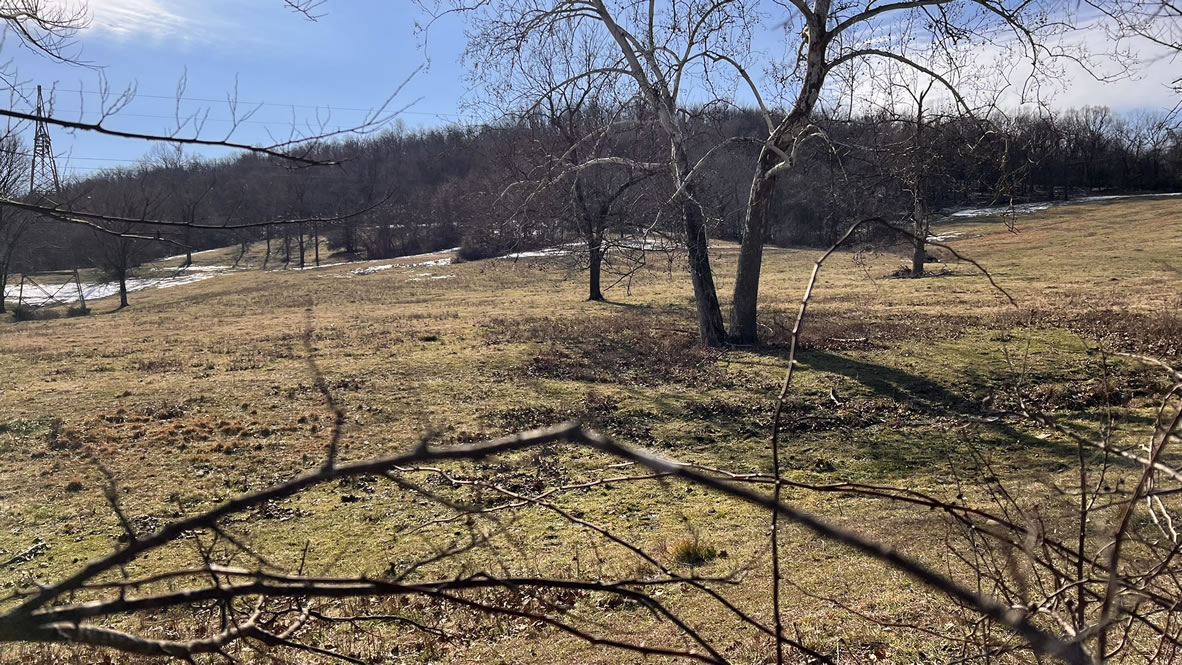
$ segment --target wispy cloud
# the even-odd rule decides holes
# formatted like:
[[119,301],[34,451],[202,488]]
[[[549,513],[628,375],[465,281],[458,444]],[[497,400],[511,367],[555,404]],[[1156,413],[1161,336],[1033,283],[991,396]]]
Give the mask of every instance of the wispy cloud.
[[146,39],[156,42],[172,42],[193,44],[221,42],[237,39],[235,24],[226,17],[226,11],[234,5],[216,1],[190,2],[178,0],[87,0],[89,23],[84,32],[97,37],[105,37],[120,41]]

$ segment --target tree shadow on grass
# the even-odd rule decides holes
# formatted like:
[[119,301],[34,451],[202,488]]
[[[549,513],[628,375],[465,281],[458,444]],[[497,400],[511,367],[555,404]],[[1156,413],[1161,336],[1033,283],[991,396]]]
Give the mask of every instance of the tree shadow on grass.
[[[983,449],[994,448],[1011,448],[1016,445],[1026,450],[1039,452],[1054,458],[1052,463],[1069,462],[1077,458],[1078,450],[1074,443],[1039,438],[1026,429],[998,414],[989,412],[979,401],[958,393],[946,386],[925,376],[885,365],[821,350],[810,350],[798,353],[798,360],[809,369],[846,377],[869,389],[877,396],[904,405],[921,419],[917,427],[933,426],[936,418],[948,418],[972,424],[977,428],[971,442]],[[981,386],[988,382],[980,376]]]
[[653,305],[646,303],[630,303],[618,301],[614,301],[607,299],[596,301],[587,301],[590,302],[597,302],[601,304],[628,310],[630,309],[639,310],[653,310]]

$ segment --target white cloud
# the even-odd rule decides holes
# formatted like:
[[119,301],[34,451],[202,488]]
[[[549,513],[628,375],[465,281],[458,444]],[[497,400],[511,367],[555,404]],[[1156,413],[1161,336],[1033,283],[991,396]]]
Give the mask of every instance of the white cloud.
[[[187,2],[179,0],[86,0],[90,22],[84,32],[121,41],[146,38],[154,42],[207,43],[235,39],[234,23],[226,19],[223,11],[233,5],[209,0],[201,2]],[[78,0],[69,0],[73,5]]]
[[[1182,102],[1182,98],[1172,84],[1179,76],[1182,55],[1144,41],[1130,40],[1116,42],[1098,24],[1088,24],[1044,42],[1048,50],[1061,53],[1062,57],[1048,58],[1040,51],[1042,69],[1036,77],[1028,53],[1012,38],[990,43],[977,43],[958,54],[959,67],[953,77],[945,64],[915,58],[949,77],[970,106],[979,107],[994,104],[1006,111],[1021,107],[1032,110],[1044,105],[1059,111],[1091,105],[1106,106],[1119,113],[1141,109],[1167,111]],[[838,110],[853,106],[856,112],[880,107],[909,108],[909,98],[886,84],[892,71],[897,83],[914,90],[922,90],[930,78],[893,61],[875,59],[860,65],[855,74],[844,79],[845,93],[827,98]],[[928,107],[952,104],[952,96],[936,85],[926,99]]]

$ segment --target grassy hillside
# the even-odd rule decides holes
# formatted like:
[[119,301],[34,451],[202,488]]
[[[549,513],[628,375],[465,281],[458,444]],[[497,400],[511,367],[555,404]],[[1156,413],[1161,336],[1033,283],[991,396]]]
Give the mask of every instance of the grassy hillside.
[[[771,412],[786,366],[788,332],[817,251],[768,249],[761,291],[764,346],[716,351],[696,347],[691,292],[683,267],[660,260],[607,293],[611,303],[584,302],[585,276],[553,262],[496,260],[452,265],[422,265],[440,256],[391,260],[392,268],[360,274],[352,264],[299,272],[239,271],[183,286],[133,293],[131,308],[114,312],[117,298],[93,302],[93,317],[0,324],[0,562],[42,541],[48,548],[28,561],[0,568],[0,589],[61,577],[116,545],[123,532],[103,496],[108,469],[132,524],[142,531],[316,466],[323,458],[331,418],[308,360],[310,353],[347,416],[341,455],[357,460],[413,447],[423,436],[442,444],[471,441],[570,419],[582,419],[617,439],[686,461],[741,473],[768,472]],[[1017,219],[1013,228],[998,219],[962,219],[937,228],[952,247],[988,269],[997,288],[968,263],[930,264],[937,276],[916,280],[889,278],[903,260],[892,253],[840,251],[824,267],[804,334],[800,371],[788,399],[784,455],[791,479],[804,483],[863,482],[989,502],[996,481],[1041,507],[1050,524],[1067,511],[1077,450],[1061,435],[1014,413],[1021,398],[1080,432],[1095,433],[1111,409],[1114,441],[1145,437],[1167,378],[1159,369],[1110,353],[1129,352],[1182,361],[1182,199],[1165,198],[1068,205]],[[867,658],[878,650],[901,662],[947,662],[946,645],[931,634],[889,627],[910,621],[935,632],[962,630],[957,612],[896,572],[790,525],[782,551],[789,573],[785,615],[800,639],[818,649]],[[312,490],[229,525],[278,565],[382,576],[470,533],[439,505],[380,478]],[[725,553],[694,569],[707,577],[741,571],[757,583],[725,588],[736,604],[767,621],[767,515],[679,483],[613,482],[559,495],[560,507],[626,535],[666,565],[678,568],[677,547],[692,541]],[[528,622],[490,619],[425,602],[397,608],[464,636],[445,640],[398,625],[324,633],[321,644],[378,662],[634,662],[634,658]],[[634,557],[541,507],[506,512],[506,532],[433,568],[441,574],[499,568],[555,575],[643,576]],[[785,499],[940,566],[952,567],[942,539],[950,530],[938,513],[844,494],[788,490]],[[605,457],[561,448],[458,469],[529,492],[628,474]],[[772,642],[719,615],[698,594],[673,587],[665,598],[739,662],[767,662]],[[658,642],[676,639],[641,609],[574,599],[572,612],[615,633]],[[127,566],[133,576],[192,560],[194,550],[178,545]],[[720,243],[713,257],[720,294],[729,295],[736,248]],[[0,662],[67,658],[45,649],[0,647]],[[166,614],[134,620],[151,630],[184,633],[186,618]],[[223,265],[237,249],[195,256],[199,264]]]

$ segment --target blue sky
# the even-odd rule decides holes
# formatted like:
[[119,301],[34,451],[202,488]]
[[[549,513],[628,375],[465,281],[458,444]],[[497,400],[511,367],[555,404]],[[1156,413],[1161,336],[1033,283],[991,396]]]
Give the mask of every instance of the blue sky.
[[[459,106],[466,89],[458,60],[463,40],[460,23],[437,23],[424,50],[409,1],[369,2],[335,0],[322,7],[323,15],[314,23],[285,8],[280,0],[202,0],[198,3],[169,0],[90,0],[91,23],[76,39],[81,59],[100,67],[113,95],[134,84],[138,92],[133,102],[105,123],[111,127],[146,132],[166,132],[176,127],[177,85],[183,76],[188,80],[180,107],[182,119],[193,112],[209,109],[203,136],[218,137],[230,129],[231,112],[225,98],[237,88],[240,114],[265,102],[232,136],[240,142],[266,143],[289,136],[294,118],[297,126],[354,126],[411,77],[391,106],[396,109],[411,104],[399,118],[408,127],[434,126],[462,119]],[[16,50],[7,45],[24,88],[56,86],[54,116],[92,121],[98,118],[100,75],[93,69],[56,63],[25,49]],[[68,171],[81,176],[99,167],[132,163],[150,148],[146,143],[51,128],[55,151]]]
[[[133,84],[139,90],[135,100],[105,123],[111,127],[143,132],[168,132],[176,126],[176,86],[183,75],[188,79],[180,107],[182,118],[194,112],[209,110],[203,137],[223,136],[230,128],[230,111],[224,99],[237,86],[240,113],[265,102],[232,136],[240,142],[267,143],[289,136],[294,118],[296,125],[353,126],[414,74],[392,105],[395,109],[411,104],[399,118],[409,128],[436,126],[475,118],[461,103],[469,94],[459,57],[464,41],[462,21],[454,18],[434,24],[425,45],[415,23],[423,18],[409,0],[326,0],[315,23],[284,7],[282,0],[89,0],[90,24],[76,39],[80,58],[99,67],[114,94]],[[11,39],[4,46],[26,89],[56,86],[54,115],[91,121],[98,117],[100,77],[95,69],[55,63],[28,50],[15,48]],[[1176,101],[1163,85],[1177,74],[1178,60],[1158,60],[1140,79],[1104,86],[1076,72],[1056,98],[1059,105],[1105,104],[1119,110],[1168,106]],[[103,166],[129,165],[146,154],[149,144],[51,128],[54,146],[64,173],[81,177]],[[776,30],[756,36],[758,48],[783,51]]]

